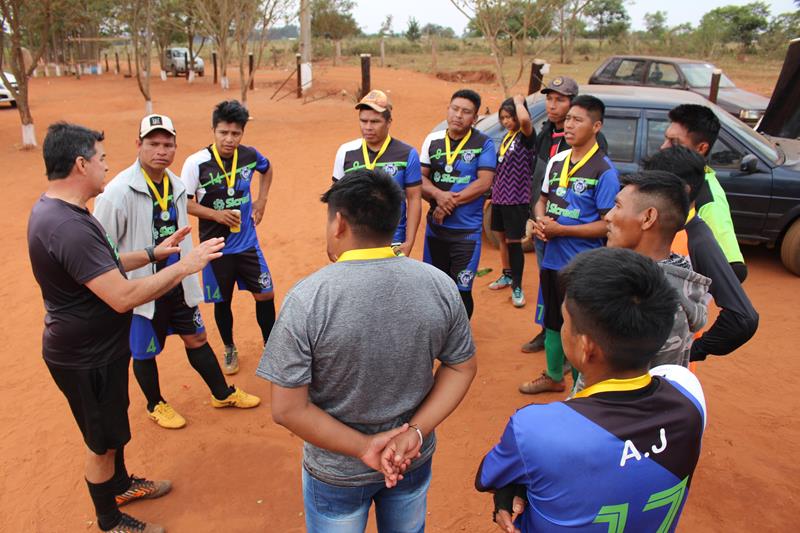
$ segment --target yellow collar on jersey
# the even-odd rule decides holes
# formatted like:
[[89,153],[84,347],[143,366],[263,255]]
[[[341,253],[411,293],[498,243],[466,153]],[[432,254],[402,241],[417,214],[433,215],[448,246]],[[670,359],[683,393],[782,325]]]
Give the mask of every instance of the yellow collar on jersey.
[[588,397],[594,394],[605,392],[624,391],[630,391],[643,388],[650,384],[652,379],[649,373],[637,377],[625,379],[609,379],[595,384],[575,394],[574,398]]
[[358,249],[349,250],[343,253],[337,260],[337,262],[378,259],[391,258],[397,257],[395,253],[391,247],[387,246],[386,247]]

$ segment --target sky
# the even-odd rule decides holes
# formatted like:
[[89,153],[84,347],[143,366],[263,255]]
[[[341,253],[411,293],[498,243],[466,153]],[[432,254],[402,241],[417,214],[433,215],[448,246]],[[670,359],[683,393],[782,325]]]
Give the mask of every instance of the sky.
[[[422,24],[433,23],[453,28],[457,34],[461,34],[469,21],[447,0],[358,0],[353,13],[356,20],[363,30],[368,33],[376,33],[388,13],[393,15],[393,32],[405,31],[409,18],[414,17]],[[735,4],[740,5],[749,3],[753,0],[687,0],[671,0],[667,3],[638,0],[627,0],[626,5],[634,29],[644,29],[643,18],[646,13],[662,10],[667,12],[668,25],[672,26],[686,22],[696,25],[703,14],[716,7]],[[778,14],[799,9],[791,0],[767,0],[772,15]],[[703,6],[698,10],[697,5]]]

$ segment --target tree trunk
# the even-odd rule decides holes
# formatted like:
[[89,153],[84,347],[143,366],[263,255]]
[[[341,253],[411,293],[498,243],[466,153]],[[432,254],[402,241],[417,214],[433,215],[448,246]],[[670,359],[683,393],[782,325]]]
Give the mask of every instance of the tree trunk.
[[385,38],[382,36],[380,40],[380,67],[384,67],[385,65]]
[[333,66],[337,66],[339,62],[341,59],[341,41],[336,39],[335,44],[335,52],[334,57]]
[[145,103],[145,115],[149,115],[153,113],[153,107],[152,100],[146,100]]
[[37,142],[35,134],[35,129],[27,95],[27,79],[24,86],[20,82],[20,97],[17,101],[17,106],[21,121],[22,145],[22,149],[31,149],[37,146]]
[[438,72],[438,68],[437,45],[437,36],[432,33],[430,37],[431,41],[431,46],[432,60],[431,69],[434,76]]

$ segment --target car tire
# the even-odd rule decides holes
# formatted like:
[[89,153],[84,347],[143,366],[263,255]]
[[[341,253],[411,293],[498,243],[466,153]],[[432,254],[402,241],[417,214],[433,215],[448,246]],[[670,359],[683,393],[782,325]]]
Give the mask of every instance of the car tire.
[[[499,242],[495,234],[491,229],[492,216],[491,201],[487,201],[484,206],[483,229],[483,233],[490,246],[496,249],[499,249]],[[525,252],[530,252],[534,251],[533,238],[525,239],[521,242],[524,253]]]
[[9,102],[12,109],[17,107],[17,102],[14,100],[13,100]]
[[202,70],[197,73],[199,77],[203,77],[204,75],[204,71]]
[[786,233],[783,238],[780,251],[781,255],[781,259],[785,267],[794,274],[800,276],[800,219],[795,220]]
[[172,71],[173,77],[175,78],[179,77],[179,73],[177,67],[175,66],[173,66]]

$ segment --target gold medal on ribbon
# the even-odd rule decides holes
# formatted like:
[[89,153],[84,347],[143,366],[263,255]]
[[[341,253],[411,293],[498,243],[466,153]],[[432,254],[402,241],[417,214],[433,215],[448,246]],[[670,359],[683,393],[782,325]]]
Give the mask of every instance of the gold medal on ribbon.
[[[583,156],[579,162],[574,165],[572,169],[569,168],[569,164],[571,159],[572,150],[571,148],[564,160],[564,162],[559,179],[559,184],[558,191],[564,191],[565,195],[569,184],[569,179],[581,168],[586,164],[599,149],[599,146],[596,142],[593,147]],[[563,194],[559,194],[559,196],[563,196]]]
[[454,166],[453,166],[460,152],[471,136],[472,131],[471,127],[468,132],[456,147],[455,151],[451,155],[451,147],[449,131],[446,131],[445,138],[446,160],[445,172],[449,173],[453,171]]
[[163,188],[163,195],[159,194],[158,190],[154,183],[142,166],[141,168],[142,172],[145,178],[146,183],[152,192],[155,199],[161,210],[160,217],[162,221],[168,221],[170,217],[168,206],[169,190],[169,179],[165,172],[162,178]]
[[227,187],[227,192],[228,196],[233,196],[235,193],[235,183],[237,170],[238,156],[238,146],[234,151],[232,161],[232,167],[230,175],[226,172],[225,168],[215,143],[212,146],[212,152],[218,165],[222,171],[226,181]]
[[369,170],[373,170],[381,156],[383,155],[389,145],[391,141],[391,136],[387,135],[387,136],[382,146],[374,159],[371,163],[369,159],[368,149],[366,141],[362,138],[362,151],[364,162],[365,167]]
[[509,131],[505,136],[501,142],[500,149],[500,154],[497,161],[501,162],[504,160],[505,154],[510,147],[520,130],[517,130],[513,132]]

